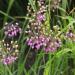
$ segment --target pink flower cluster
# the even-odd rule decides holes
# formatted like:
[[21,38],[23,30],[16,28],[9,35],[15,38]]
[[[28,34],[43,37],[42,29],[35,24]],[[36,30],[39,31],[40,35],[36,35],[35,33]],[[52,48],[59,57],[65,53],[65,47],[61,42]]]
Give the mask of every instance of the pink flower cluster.
[[37,13],[37,21],[40,22],[41,22],[45,20],[45,15],[41,13]]
[[18,57],[9,56],[2,59],[3,64],[8,65],[8,64],[12,64],[17,58]]
[[5,27],[4,25],[4,32],[6,36],[10,37],[14,37],[19,36],[17,35],[21,33],[21,29],[18,25],[18,23],[14,23],[16,24],[9,24],[11,25],[7,24],[6,25]]
[[36,37],[32,37],[28,39],[27,38],[27,43],[30,47],[38,50],[42,48],[45,52],[50,52],[48,51],[53,52],[54,51],[61,46],[61,41],[59,39],[55,39],[48,37],[40,35],[39,37],[34,36]]
[[43,44],[47,44],[45,43],[49,40],[45,38],[45,37],[41,35],[39,36],[32,37],[28,39],[27,40],[27,44],[33,48],[36,48],[37,50],[41,48],[42,46],[43,48]]
[[49,52],[53,52],[59,48],[60,46],[61,48],[61,43],[60,39],[50,39],[44,48],[44,51]]
[[56,39],[51,36],[48,36],[51,34],[45,35],[46,33],[44,31],[45,28],[43,27],[45,27],[44,24],[46,20],[46,14],[47,8],[45,4],[45,0],[40,0],[36,1],[38,2],[38,8],[37,12],[30,12],[31,10],[32,9],[28,9],[28,10],[31,14],[34,14],[33,18],[34,16],[34,19],[30,19],[29,22],[28,31],[25,32],[28,33],[30,37],[31,38],[27,38],[27,42],[26,40],[27,44],[28,45],[32,48],[37,49],[37,50],[42,49],[46,52],[50,52],[49,51],[53,52],[54,51],[61,46],[61,41],[58,40],[60,39]]
[[46,10],[45,1],[43,0],[38,0],[39,8],[39,10],[37,12],[36,19],[38,22],[42,22],[45,21],[45,14]]
[[3,64],[8,65],[13,63],[18,57],[19,52],[18,47],[17,41],[12,41],[8,42],[8,41],[3,40],[1,41],[0,42],[0,59]]
[[75,33],[73,33],[72,29],[68,29],[70,30],[66,33],[66,37],[70,40],[74,41],[75,43]]

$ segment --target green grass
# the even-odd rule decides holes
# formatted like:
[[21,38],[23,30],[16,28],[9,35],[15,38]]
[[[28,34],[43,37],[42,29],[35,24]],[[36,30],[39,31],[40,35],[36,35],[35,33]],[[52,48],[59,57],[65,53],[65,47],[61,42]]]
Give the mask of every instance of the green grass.
[[[18,60],[13,64],[12,65],[8,65],[6,66],[1,63],[0,64],[0,75],[75,75],[75,43],[69,42],[64,43],[60,49],[56,52],[55,53],[51,53],[45,54],[47,53],[40,51],[42,52],[37,52],[35,57],[31,59],[34,59],[35,58],[34,62],[28,71],[27,68],[26,70],[25,64],[27,64],[27,60],[29,60],[28,57],[30,53],[32,50],[33,49],[29,48],[28,47],[24,41],[27,37],[28,36],[23,33],[22,33],[19,37],[19,39],[17,39],[18,43],[20,46],[20,52]],[[55,35],[56,37],[59,36],[65,32],[66,32],[69,26],[73,26],[75,23],[75,12],[73,11],[70,13],[69,14],[66,10],[69,6],[68,2],[69,3],[67,0],[62,0],[62,1],[59,7],[58,8],[60,13],[57,14],[53,13],[54,17],[51,17],[51,13],[52,13],[50,10],[50,1],[52,0],[47,0],[47,2],[49,5],[47,13],[48,11],[48,25],[51,25],[51,21],[49,21],[53,18],[54,21],[57,21],[53,23],[56,24],[59,20],[60,24],[59,26],[61,27],[60,31],[61,32]],[[22,23],[21,26],[23,30],[23,32],[26,30],[28,23],[29,17],[25,16],[27,14],[24,14],[24,16],[18,15],[17,16],[15,15],[14,14],[15,12],[13,13],[14,17],[13,15],[12,17],[10,13],[11,13],[11,9],[14,11],[15,10],[11,8],[14,6],[14,3],[16,3],[16,7],[17,11],[18,9],[22,11],[22,10],[26,10],[21,7],[20,6],[18,2],[18,0],[17,1],[15,0],[6,0],[8,5],[8,7],[6,11],[7,12],[0,10],[0,15],[2,15],[5,17],[1,17],[3,20],[3,24],[11,19],[11,21],[14,21],[18,19],[24,19],[20,21],[22,22],[20,23]],[[38,9],[37,8],[35,4],[34,5],[33,0],[29,0],[29,4],[30,3],[32,8],[34,11]],[[71,63],[70,64],[70,66],[68,61],[70,57],[71,58],[73,59],[73,63],[72,61],[74,67],[72,69],[71,66],[70,67]],[[3,31],[1,27],[0,34],[1,39],[4,38],[2,31],[3,33]],[[21,14],[26,12],[20,12],[20,13],[16,11],[17,12],[15,13]],[[47,59],[46,62],[44,56],[47,55]],[[44,63],[42,64],[41,65],[42,59]],[[57,18],[57,20],[54,19]],[[38,74],[41,73],[43,74]],[[68,23],[67,21],[68,19]],[[42,69],[42,73],[41,71]]]

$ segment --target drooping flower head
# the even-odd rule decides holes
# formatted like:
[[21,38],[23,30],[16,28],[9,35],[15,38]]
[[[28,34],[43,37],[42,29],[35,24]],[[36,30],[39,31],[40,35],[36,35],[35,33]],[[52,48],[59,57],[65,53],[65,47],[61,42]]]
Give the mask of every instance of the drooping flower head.
[[75,33],[74,33],[72,28],[68,28],[70,29],[66,32],[66,38],[70,40],[75,42]]
[[29,46],[38,50],[41,48],[43,48],[43,44],[44,45],[50,40],[48,38],[42,35],[38,36],[30,37],[31,38],[27,39],[27,43]]
[[8,64],[12,64],[18,57],[18,53],[19,53],[17,41],[13,42],[15,41],[11,41],[11,43],[4,40],[0,41],[0,60],[3,64],[7,65]]
[[21,32],[21,28],[19,27],[19,23],[7,23],[4,27],[4,34],[8,37],[10,38],[18,36]]
[[[51,34],[50,29],[49,16],[47,12],[46,13],[47,9],[46,4],[45,5],[45,0],[38,0],[37,3],[38,3],[38,7],[37,12],[32,12],[31,14],[33,15],[34,13],[33,20],[31,16],[28,16],[32,19],[29,20],[29,25],[28,25],[26,33],[30,36],[28,37],[26,43],[27,41],[27,45],[28,45],[32,48],[39,50],[42,49],[46,52],[52,52],[57,50],[61,45],[61,41],[58,40],[54,38]],[[30,8],[29,12],[30,14],[30,10],[31,10]]]
[[9,56],[2,59],[3,64],[8,65],[8,64],[12,64],[17,58],[18,57]]
[[61,48],[61,40],[60,39],[56,39],[52,38],[54,39],[49,39],[49,42],[45,44],[47,45],[44,47],[44,51],[48,52],[52,52],[56,51],[60,46]]

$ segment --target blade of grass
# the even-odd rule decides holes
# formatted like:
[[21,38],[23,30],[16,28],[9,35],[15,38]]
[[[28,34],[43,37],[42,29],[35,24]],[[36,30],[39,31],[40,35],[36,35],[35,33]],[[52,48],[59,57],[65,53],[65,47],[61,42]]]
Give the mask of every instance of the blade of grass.
[[51,58],[51,54],[49,54],[49,59],[46,64],[43,75],[51,75],[51,62],[52,64]]
[[[9,3],[8,8],[6,13],[9,14],[11,8],[14,2],[14,0],[9,0]],[[3,22],[4,24],[7,20],[8,19],[6,15],[4,18],[4,22]]]
[[15,20],[16,19],[10,16],[6,13],[0,10],[0,13],[8,18],[13,19],[11,20]]
[[30,3],[33,10],[36,11],[36,5],[35,5],[33,0],[29,0],[29,4]]
[[63,55],[68,52],[72,52],[72,50],[68,48],[67,48],[65,49],[64,49],[58,52],[58,54],[57,52],[55,56],[58,58],[59,58]]

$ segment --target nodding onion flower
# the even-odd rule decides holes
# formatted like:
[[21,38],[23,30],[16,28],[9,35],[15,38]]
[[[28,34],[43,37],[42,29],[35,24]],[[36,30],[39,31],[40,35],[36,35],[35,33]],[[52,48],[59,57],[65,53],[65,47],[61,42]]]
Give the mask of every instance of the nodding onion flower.
[[15,22],[11,22],[9,23],[5,23],[5,25],[3,29],[4,29],[4,32],[5,36],[10,37],[8,38],[16,37],[21,34],[21,28],[19,27],[19,23],[18,22],[14,23]]
[[[49,17],[46,12],[47,10],[46,3],[45,5],[45,0],[39,0],[37,1],[38,5],[38,9],[37,12],[33,12],[30,7],[31,6],[28,6],[28,10],[29,14],[32,14],[28,16],[32,18],[29,20],[29,24],[27,28],[27,31],[25,31],[29,36],[26,41],[28,43],[26,44],[30,46],[30,47],[38,50],[42,48],[45,52],[50,52],[48,51],[52,52],[56,50],[57,50],[57,47],[58,49],[61,45],[61,43],[60,39],[55,38],[51,36],[50,31],[50,26],[48,22],[49,18],[47,17]],[[30,16],[33,15],[33,18]]]
[[61,45],[61,40],[56,38],[57,39],[50,37],[52,38],[48,37],[45,37],[47,36],[39,35],[41,36],[36,37],[38,36],[28,38],[27,40],[27,44],[32,48],[34,48],[38,50],[42,48],[45,52],[53,52],[57,50]]
[[69,28],[69,29],[66,33],[66,38],[75,42],[75,34],[72,29],[73,28]]
[[1,41],[0,42],[0,62],[1,62],[6,65],[12,64],[18,57],[19,51],[17,41],[12,41],[10,42],[3,40]]

